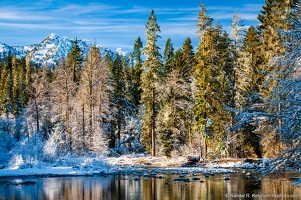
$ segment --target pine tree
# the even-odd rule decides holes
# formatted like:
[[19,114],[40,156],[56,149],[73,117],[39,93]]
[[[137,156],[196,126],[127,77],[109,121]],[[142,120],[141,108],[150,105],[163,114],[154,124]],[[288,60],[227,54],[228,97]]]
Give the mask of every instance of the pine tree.
[[[267,0],[258,18],[261,23],[258,27],[260,32],[261,40],[261,48],[263,59],[261,66],[261,70],[265,75],[264,79],[265,83],[261,89],[261,96],[266,100],[273,92],[273,88],[276,87],[279,82],[279,80],[283,79],[282,72],[286,70],[284,64],[283,66],[281,60],[277,59],[282,56],[285,52],[284,42],[291,40],[284,35],[280,32],[289,30],[291,22],[288,20],[294,7],[295,0],[283,0],[277,1]],[[277,121],[273,120],[261,120],[261,134],[270,133],[266,136],[269,138],[268,141],[274,140],[275,149],[278,149],[279,153],[281,151],[282,145],[279,141],[278,132],[273,128],[278,126],[278,130],[281,130],[281,126],[282,124],[281,120]],[[279,105],[277,109],[282,110],[281,105]],[[276,80],[273,76],[275,75],[277,76]],[[269,102],[265,102],[263,103],[269,104]],[[282,96],[281,99],[286,97]]]
[[68,68],[69,66],[72,70],[73,82],[77,84],[79,83],[82,67],[83,60],[84,60],[82,55],[82,51],[79,47],[77,37],[73,42],[72,40],[73,46],[71,50],[68,54],[66,60]]
[[182,48],[179,48],[173,55],[170,61],[170,70],[166,75],[165,80],[160,89],[160,112],[158,115],[158,129],[160,140],[162,144],[162,151],[164,155],[170,157],[172,152],[176,150],[178,154],[184,153],[180,151],[188,142],[190,147],[192,146],[192,137],[193,115],[193,109],[194,103],[192,97],[192,92],[191,83],[192,79],[191,74],[194,61],[194,55],[192,46],[189,38],[187,38],[184,43]]
[[[237,77],[237,83],[236,102],[237,108],[243,112],[257,112],[262,111],[258,108],[262,107],[261,87],[264,85],[264,75],[260,69],[262,58],[260,50],[260,38],[258,33],[252,25],[248,30],[243,44],[240,50],[240,56],[238,62],[238,66],[236,71]],[[242,134],[237,137],[240,142],[240,147],[236,147],[236,149],[241,149],[242,152],[255,152],[259,158],[261,157],[260,134],[255,131],[257,125],[254,120],[249,120],[242,123],[238,122],[240,127],[238,132]],[[242,149],[241,144],[245,144]],[[240,118],[240,115],[237,116]]]
[[161,107],[158,121],[159,121],[160,140],[163,145],[162,148],[162,152],[169,157],[172,151],[177,151],[181,154],[180,150],[182,146],[188,144],[191,150],[197,142],[193,142],[194,135],[193,124],[194,124],[193,113],[194,103],[192,89],[192,73],[195,61],[193,49],[190,38],[186,38],[181,48],[176,51],[171,62],[172,66],[171,67],[172,71],[166,76],[164,84],[162,84],[160,98],[161,96]]
[[190,38],[188,36],[185,40],[183,46],[182,44],[183,58],[184,62],[181,70],[179,71],[181,72],[183,77],[187,78],[191,76],[192,74],[195,63],[195,55],[193,49],[192,43]]
[[166,42],[166,43],[163,56],[164,62],[164,76],[165,76],[171,72],[172,70],[172,61],[174,57],[174,50],[172,42],[171,44],[171,40],[169,37]]
[[231,112],[227,109],[230,107],[234,108],[235,104],[234,100],[235,94],[235,73],[233,63],[233,58],[231,50],[230,40],[229,35],[218,26],[217,27],[217,38],[218,60],[218,64],[220,71],[217,77],[217,85],[215,90],[218,100],[220,104],[218,114],[213,116],[212,118],[216,125],[219,124],[215,128],[215,136],[221,134],[220,139],[220,146],[218,150],[220,154],[221,152],[223,155],[225,150],[228,155],[233,156],[231,149],[227,149],[227,144],[225,144],[228,138],[226,137],[232,132],[228,129],[233,126],[235,117],[233,112]]
[[25,96],[25,100],[23,100],[27,103],[29,101],[31,94],[30,95],[31,89],[31,83],[32,81],[31,76],[33,72],[32,64],[31,60],[31,56],[30,52],[27,52],[25,60],[26,60],[26,67],[25,72],[26,70],[25,76],[26,90],[25,88],[26,93]]
[[20,71],[18,62],[16,56],[17,55],[13,55],[12,62],[12,97],[11,101],[12,107],[12,114],[16,115],[20,114],[19,106],[20,102],[20,96],[19,85],[20,85],[19,81],[22,81],[18,79],[20,78],[19,75]]
[[117,147],[118,149],[120,145],[121,133],[123,132],[125,123],[125,118],[127,114],[128,102],[127,98],[126,97],[126,80],[125,67],[123,62],[121,56],[117,54],[114,60],[112,69],[113,81],[113,91],[111,95],[111,101],[112,105],[114,121],[113,123],[115,128],[116,138],[118,141]]
[[13,84],[12,65],[12,57],[10,52],[9,52],[6,59],[4,66],[1,72],[1,78],[2,76],[1,85],[2,90],[1,93],[1,103],[2,101],[1,109],[4,114],[5,112],[7,116],[12,112],[13,90]]
[[224,153],[225,145],[226,127],[229,126],[230,119],[230,115],[225,106],[230,106],[232,83],[232,76],[231,53],[229,44],[230,40],[227,34],[221,28],[220,24],[213,26],[208,26],[203,30],[199,30],[199,33],[202,33],[201,39],[196,57],[197,61],[194,71],[195,84],[197,89],[195,96],[196,105],[195,110],[195,124],[196,128],[201,134],[203,138],[202,147],[202,156],[207,157],[207,146],[210,145],[213,151],[219,154]]
[[141,80],[142,80],[141,87],[143,91],[142,92],[141,96],[144,107],[143,123],[142,132],[142,142],[146,147],[148,151],[150,151],[153,156],[156,156],[156,121],[158,110],[159,105],[158,100],[158,88],[160,84],[161,80],[162,72],[162,67],[161,56],[159,52],[159,48],[156,43],[158,38],[161,38],[156,32],[160,32],[160,28],[156,21],[158,21],[154,13],[154,10],[152,10],[150,16],[146,25],[146,35],[147,33],[146,41],[146,45],[143,50],[143,52],[146,58],[143,64],[143,70]]
[[[295,6],[296,0],[279,0],[281,1],[266,0],[265,5],[258,16],[258,18],[261,23],[258,27],[260,33],[261,39],[261,48],[263,59],[261,69],[265,75],[266,87],[262,89],[262,95],[264,98],[268,97],[270,93],[272,88],[277,85],[276,79],[271,78],[272,71],[278,71],[278,73],[282,73],[280,72],[286,69],[281,65],[281,62],[277,62],[274,58],[279,57],[285,53],[284,43],[290,39],[285,37],[285,35],[280,32],[289,30],[291,22],[289,20],[292,10]],[[282,78],[280,75],[278,78]]]
[[212,137],[214,133],[213,132],[213,127],[214,125],[212,119],[210,119],[209,115],[214,112],[215,108],[212,104],[215,102],[213,97],[211,93],[213,85],[212,83],[214,76],[211,71],[210,66],[215,59],[214,55],[215,56],[217,52],[214,45],[214,40],[210,32],[205,32],[198,48],[197,57],[197,63],[195,67],[194,74],[196,81],[196,86],[198,90],[195,97],[196,98],[195,119],[196,127],[200,132],[203,137],[203,144],[202,155],[205,159],[207,152],[207,138]]
[[138,37],[134,44],[134,50],[132,53],[133,64],[131,66],[130,71],[130,75],[132,82],[132,90],[131,95],[133,99],[133,103],[136,107],[136,113],[138,110],[138,108],[140,104],[141,98],[142,89],[141,88],[141,78],[143,61],[142,60],[142,50],[143,44],[140,37]]
[[[107,136],[108,140],[108,144],[109,148],[114,149],[116,146],[116,137],[115,133],[116,127],[114,127],[114,118],[112,117],[112,113],[114,113],[114,104],[111,102],[112,98],[113,91],[114,85],[113,80],[111,84],[110,83],[111,90],[109,90],[109,109],[108,116],[110,116],[106,119],[104,119],[104,124],[106,124]],[[105,64],[108,68],[111,74],[112,74],[114,64],[114,60],[112,58],[110,54],[106,54],[105,59]],[[113,75],[111,75],[110,79],[113,79]]]
[[186,124],[189,113],[191,110],[191,101],[190,103],[191,91],[190,84],[184,80],[178,70],[173,70],[167,75],[166,79],[165,84],[162,84],[161,89],[162,93],[160,98],[162,106],[158,115],[158,130],[160,138],[162,145],[162,151],[164,155],[170,157],[173,150],[180,152],[180,147],[187,143],[189,136],[189,130]]
[[[241,19],[237,13],[235,12],[232,18],[232,22],[230,28],[231,28],[231,32],[230,37],[231,42],[229,46],[231,47],[232,61],[231,66],[232,64],[231,70],[227,72],[229,79],[230,83],[229,87],[230,91],[229,102],[228,106],[233,109],[231,112],[230,119],[230,130],[227,135],[227,140],[226,145],[227,153],[229,157],[240,157],[242,156],[240,148],[241,148],[241,140],[239,139],[237,131],[232,128],[235,126],[235,117],[236,119],[235,113],[233,110],[235,110],[237,105],[236,101],[237,89],[237,70],[239,70],[240,66],[239,59],[241,48],[243,41],[244,37],[245,29],[242,23]],[[242,68],[244,68],[243,65]]]
[[208,28],[212,26],[213,17],[212,19],[211,17],[207,15],[207,11],[204,4],[201,4],[199,13],[198,14],[198,23],[195,25],[198,26],[198,31],[197,31],[199,39],[200,40],[201,40],[204,34]]
[[51,111],[51,107],[50,82],[52,74],[52,73],[48,67],[44,66],[41,70],[36,73],[35,72],[32,76],[31,88],[30,95],[31,93],[31,98],[29,102],[28,101],[27,111],[26,115],[30,118],[34,119],[33,125],[31,126],[34,126],[33,132],[37,132],[37,133],[42,135],[45,138],[49,137],[51,130],[51,125],[52,127],[51,120],[50,120],[52,115]]

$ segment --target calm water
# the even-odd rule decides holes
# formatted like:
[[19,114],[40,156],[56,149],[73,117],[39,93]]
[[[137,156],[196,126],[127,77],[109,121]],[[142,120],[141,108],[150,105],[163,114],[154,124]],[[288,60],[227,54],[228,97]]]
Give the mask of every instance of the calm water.
[[[294,181],[289,178],[293,176],[299,176],[299,174],[286,174],[270,176],[262,180],[256,186],[254,178],[244,179],[242,174],[237,173],[226,175],[217,175],[206,177],[200,174],[187,174],[185,177],[190,179],[190,182],[178,181],[173,181],[180,175],[166,174],[158,174],[156,178],[146,178],[142,176],[134,175],[113,175],[106,177],[67,177],[45,178],[29,178],[19,179],[15,178],[5,179],[0,179],[0,199],[18,199],[22,200],[33,199],[68,199],[72,200],[83,199],[91,199],[116,200],[120,199],[129,200],[141,199],[150,200],[175,200],[214,199],[297,199],[301,199],[301,188],[293,186]],[[24,181],[35,181],[35,184],[10,184]],[[197,177],[201,180],[192,181],[193,177]],[[224,181],[225,176],[229,176],[230,180]],[[3,184],[4,180],[12,183]],[[249,196],[251,198],[244,198]]]

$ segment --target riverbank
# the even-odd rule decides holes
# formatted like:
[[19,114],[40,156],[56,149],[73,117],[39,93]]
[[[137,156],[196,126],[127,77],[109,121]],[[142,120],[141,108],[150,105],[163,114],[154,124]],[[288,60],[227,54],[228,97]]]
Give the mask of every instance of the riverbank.
[[72,158],[56,160],[51,163],[47,162],[29,165],[23,165],[11,167],[5,167],[0,170],[0,177],[15,177],[38,176],[43,176],[47,177],[52,176],[92,176],[99,175],[122,174],[132,174],[136,173],[147,174],[172,173],[195,173],[210,174],[233,173],[239,170],[244,169],[252,170],[255,169],[263,169],[268,165],[269,161],[268,159],[254,160],[240,159],[242,160],[234,159],[228,159],[208,161],[201,161],[188,166],[187,165],[187,157],[180,157],[171,159],[164,157],[154,157],[139,155],[133,156],[110,157],[104,158],[80,158],[70,159]]

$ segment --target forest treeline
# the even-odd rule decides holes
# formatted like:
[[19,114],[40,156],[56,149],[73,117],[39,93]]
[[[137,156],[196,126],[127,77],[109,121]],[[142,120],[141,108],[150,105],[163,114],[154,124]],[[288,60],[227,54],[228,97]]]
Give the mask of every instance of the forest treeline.
[[54,66],[39,66],[31,62],[30,51],[25,58],[18,59],[15,55],[9,54],[1,64],[0,85],[1,136],[11,143],[3,143],[1,148],[8,150],[20,140],[29,140],[34,135],[45,141],[42,151],[59,155],[69,153],[82,154],[91,153],[117,155],[132,153],[150,153],[154,156],[160,155],[171,156],[176,155],[201,154],[203,158],[237,157],[274,157],[286,152],[293,154],[298,151],[300,130],[299,114],[300,94],[298,66],[299,60],[300,13],[299,1],[278,1],[266,0],[258,16],[260,26],[245,28],[237,12],[232,16],[231,33],[228,33],[208,15],[204,4],[200,6],[197,21],[199,45],[194,48],[188,36],[180,48],[174,49],[171,38],[167,39],[165,48],[161,51],[157,43],[160,38],[160,28],[154,11],[151,12],[146,25],[146,34],[145,45],[139,36],[134,43],[133,52],[125,56],[117,55],[102,55],[96,45],[92,46],[87,56],[83,58],[83,54],[75,38],[72,49],[66,59]]

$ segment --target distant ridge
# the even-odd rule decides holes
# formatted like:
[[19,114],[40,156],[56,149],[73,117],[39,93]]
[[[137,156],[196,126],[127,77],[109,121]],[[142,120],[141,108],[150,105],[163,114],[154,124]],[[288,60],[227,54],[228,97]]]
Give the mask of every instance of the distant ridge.
[[[4,60],[7,56],[9,51],[14,55],[15,53],[18,58],[25,57],[28,51],[31,52],[32,60],[35,63],[42,66],[49,65],[47,66],[52,66],[60,62],[67,57],[68,52],[69,53],[73,46],[72,41],[75,39],[70,39],[66,37],[61,37],[54,33],[52,33],[43,40],[38,44],[29,45],[25,46],[10,46],[6,44],[0,42],[0,58]],[[94,43],[88,40],[78,39],[78,44],[83,53],[84,58],[88,53],[90,48]],[[114,54],[118,54],[124,56],[128,53],[122,51],[121,48],[117,48],[115,52],[112,51],[97,44],[103,56],[108,53],[113,56]]]

